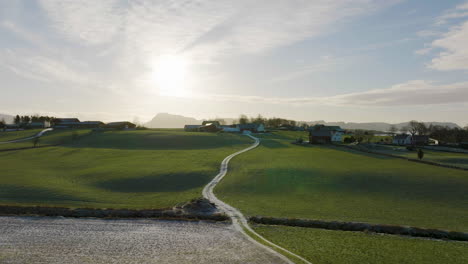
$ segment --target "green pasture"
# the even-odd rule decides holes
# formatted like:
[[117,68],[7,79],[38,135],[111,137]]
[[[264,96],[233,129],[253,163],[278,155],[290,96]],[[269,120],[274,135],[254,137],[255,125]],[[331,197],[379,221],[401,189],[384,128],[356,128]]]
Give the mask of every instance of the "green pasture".
[[426,263],[443,264],[447,263],[456,264],[466,263],[468,259],[468,242],[463,242],[434,240],[370,233],[327,230],[308,228],[277,226],[255,225],[253,229],[269,240],[305,258],[315,264],[335,263],[339,264],[370,263],[391,264],[395,263],[420,264]]
[[[59,129],[47,132],[43,136],[38,139],[36,146],[40,147],[61,144],[66,144],[80,139],[87,135],[94,133],[89,129]],[[12,143],[0,144],[0,150],[8,150],[22,148],[29,148],[34,146],[34,139],[30,139],[30,140]],[[42,130],[38,130],[28,136],[32,136],[36,134]],[[27,131],[32,131],[30,130],[24,130]],[[24,132],[23,130],[19,132]]]
[[0,128],[0,142],[10,141],[13,140],[25,138],[33,136],[40,132],[43,129],[18,130],[20,131],[2,131]]
[[72,140],[72,131],[54,131],[40,139],[43,144],[65,141],[63,145],[52,147],[0,152],[0,166],[2,173],[0,179],[0,204],[106,208],[167,208],[200,196],[202,188],[216,175],[220,163],[226,156],[251,144],[252,140],[244,136],[219,133],[190,133],[172,130],[150,130],[91,132],[87,130],[80,130],[78,139]]
[[230,162],[230,171],[214,190],[219,198],[240,209],[247,215],[261,215],[265,216],[361,222],[404,225],[462,231],[468,231],[468,172],[405,161],[400,159],[368,154],[340,147],[310,145],[300,146],[290,143],[305,132],[276,132],[272,134],[261,135],[262,141],[258,148],[236,157]]

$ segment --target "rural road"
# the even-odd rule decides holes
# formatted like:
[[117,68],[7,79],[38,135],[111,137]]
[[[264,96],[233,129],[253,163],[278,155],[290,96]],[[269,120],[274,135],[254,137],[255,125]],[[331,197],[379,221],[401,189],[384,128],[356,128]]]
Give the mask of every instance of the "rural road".
[[[295,257],[308,264],[312,264],[312,263],[298,255],[287,250],[269,241],[259,234],[257,233],[249,226],[248,221],[240,211],[217,198],[213,192],[213,190],[228,172],[228,166],[229,162],[233,157],[251,150],[257,147],[260,143],[259,139],[250,135],[246,135],[255,140],[255,141],[251,146],[228,156],[222,161],[219,174],[209,183],[205,187],[203,190],[203,196],[216,205],[219,209],[223,211],[231,218],[234,228],[259,247],[263,248],[282,259],[285,263],[294,264],[291,260],[275,250],[283,252]],[[257,239],[252,238],[246,231],[246,230],[254,237]],[[261,240],[264,244],[257,241]]]
[[24,138],[13,140],[8,141],[0,142],[0,144],[14,143],[21,142],[33,139],[37,137],[40,137],[45,133],[54,129],[52,128],[48,128],[41,131],[35,135],[30,137]]

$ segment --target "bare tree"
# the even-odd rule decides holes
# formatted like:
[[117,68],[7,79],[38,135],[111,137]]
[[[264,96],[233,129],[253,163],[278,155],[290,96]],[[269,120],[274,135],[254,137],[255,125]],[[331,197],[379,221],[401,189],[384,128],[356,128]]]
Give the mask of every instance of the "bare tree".
[[396,134],[396,133],[398,130],[395,125],[392,125],[389,127],[389,131],[392,135]]
[[419,122],[417,126],[417,131],[418,135],[424,135],[428,133],[429,132],[429,128],[424,124],[425,123]]
[[417,133],[420,126],[420,123],[417,121],[413,120],[409,122],[408,131],[413,137],[416,133]]

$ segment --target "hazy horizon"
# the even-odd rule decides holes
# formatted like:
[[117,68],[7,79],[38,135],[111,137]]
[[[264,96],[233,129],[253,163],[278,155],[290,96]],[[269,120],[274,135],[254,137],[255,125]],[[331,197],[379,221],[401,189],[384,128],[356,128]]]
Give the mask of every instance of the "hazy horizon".
[[300,121],[324,120],[331,122],[376,122],[399,123],[411,120],[453,122],[463,127],[468,123],[468,0],[435,1],[382,0],[250,1],[124,1],[114,0],[92,1],[20,1],[0,1],[0,76],[2,80],[0,114],[38,114],[106,121],[139,119],[143,124],[159,113],[168,113],[203,119],[216,117],[236,118],[240,115],[289,118]]

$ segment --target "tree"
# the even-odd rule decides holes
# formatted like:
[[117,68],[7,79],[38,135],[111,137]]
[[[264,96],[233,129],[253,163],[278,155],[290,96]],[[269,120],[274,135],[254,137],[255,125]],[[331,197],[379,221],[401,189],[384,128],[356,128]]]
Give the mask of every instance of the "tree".
[[418,135],[426,135],[428,133],[429,129],[424,123],[420,122],[419,122],[417,126],[417,131]]
[[258,124],[264,124],[266,123],[266,119],[264,118],[259,114],[258,115],[256,118],[252,118],[252,122]]
[[221,125],[226,125],[226,121],[224,119],[220,118],[215,118],[214,121],[218,121],[220,124]]
[[248,117],[246,115],[242,114],[239,118],[239,124],[247,124],[249,121]]
[[1,119],[0,122],[0,128],[4,128],[6,124],[5,120],[3,119]]
[[19,115],[16,115],[14,119],[14,123],[16,124],[20,124],[21,123],[21,119]]
[[412,120],[411,122],[410,120],[408,127],[408,132],[413,136],[417,134],[415,133],[417,133],[420,126],[420,123],[418,121]]
[[395,125],[392,125],[389,127],[389,131],[392,135],[396,134],[396,133],[398,130]]
[[422,149],[418,149],[417,155],[418,155],[419,160],[422,160],[424,156],[424,151],[423,153]]

